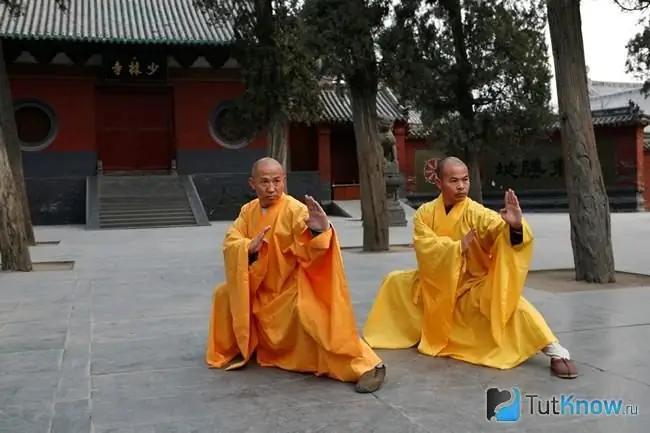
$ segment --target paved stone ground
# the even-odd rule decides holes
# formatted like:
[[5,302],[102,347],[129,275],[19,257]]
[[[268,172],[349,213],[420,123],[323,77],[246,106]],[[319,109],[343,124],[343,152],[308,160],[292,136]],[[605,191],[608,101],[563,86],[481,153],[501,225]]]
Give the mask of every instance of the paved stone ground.
[[[82,433],[335,432],[474,432],[505,431],[533,433],[585,432],[645,432],[650,421],[650,345],[650,287],[557,294],[527,289],[526,296],[536,304],[578,363],[583,376],[571,382],[550,377],[547,359],[542,355],[511,371],[499,371],[472,366],[457,361],[425,357],[413,351],[380,351],[388,367],[388,382],[376,396],[355,394],[350,384],[254,366],[238,372],[209,371],[204,364],[204,349],[212,289],[224,276],[220,246],[224,230],[223,223],[210,227],[124,231],[85,231],[79,227],[37,228],[38,241],[61,240],[59,245],[34,247],[34,260],[75,259],[74,271],[0,275],[0,433]],[[523,392],[548,397],[568,392],[587,399],[621,399],[638,406],[638,417],[559,416],[524,415],[517,424],[488,423],[485,418],[485,388],[519,386]],[[360,327],[385,272],[415,265],[413,253],[360,254],[346,251],[345,261]],[[650,273],[650,214],[621,214],[612,217],[618,270]],[[537,236],[534,268],[572,267],[567,215],[529,215]],[[344,246],[361,245],[360,222],[336,221]],[[399,244],[410,241],[410,228],[393,230],[392,241]]]

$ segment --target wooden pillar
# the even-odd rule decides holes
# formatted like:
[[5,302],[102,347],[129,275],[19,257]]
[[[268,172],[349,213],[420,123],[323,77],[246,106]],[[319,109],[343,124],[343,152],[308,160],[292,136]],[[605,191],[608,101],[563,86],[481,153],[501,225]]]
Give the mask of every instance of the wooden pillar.
[[319,124],[317,127],[318,160],[318,169],[321,179],[326,182],[331,183],[331,132],[329,124]]
[[636,129],[635,152],[636,183],[637,191],[644,191],[648,186],[648,182],[644,175],[645,170],[644,151],[644,127],[639,125]]
[[394,134],[396,141],[396,156],[400,173],[406,173],[407,169],[407,165],[406,163],[407,159],[406,152],[406,126],[402,124],[398,124],[394,126]]

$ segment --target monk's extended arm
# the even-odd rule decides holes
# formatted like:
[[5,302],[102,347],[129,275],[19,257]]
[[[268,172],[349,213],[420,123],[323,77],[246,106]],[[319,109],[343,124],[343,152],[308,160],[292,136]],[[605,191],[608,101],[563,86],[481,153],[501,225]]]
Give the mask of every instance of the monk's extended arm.
[[473,210],[475,225],[479,239],[483,243],[485,248],[489,249],[494,243],[497,237],[502,234],[508,237],[509,243],[512,247],[517,247],[525,243],[526,240],[532,238],[532,233],[525,220],[522,220],[522,226],[517,228],[510,227],[503,219],[500,214],[490,209],[484,208],[482,206]]
[[325,231],[322,232],[310,229],[305,222],[308,212],[306,207],[295,213],[293,228],[295,242],[294,251],[301,260],[304,266],[311,263],[327,252],[332,246],[332,242],[334,234],[331,222]]

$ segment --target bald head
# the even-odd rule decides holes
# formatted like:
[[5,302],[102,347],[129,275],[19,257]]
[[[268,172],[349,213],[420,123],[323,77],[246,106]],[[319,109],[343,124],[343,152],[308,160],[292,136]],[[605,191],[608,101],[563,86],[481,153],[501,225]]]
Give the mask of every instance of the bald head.
[[469,188],[469,178],[468,169],[465,163],[457,157],[448,157],[438,162],[436,169],[436,185],[440,190],[442,194],[444,202],[446,206],[451,206],[458,202],[463,200],[467,195]]
[[447,157],[438,162],[436,169],[436,174],[441,180],[447,169],[451,167],[462,167],[467,168],[466,164],[463,161],[456,157]]
[[282,166],[276,159],[269,157],[265,157],[258,160],[253,164],[251,172],[251,177],[256,178],[260,172],[266,172],[268,171],[273,172],[280,171],[284,174],[284,170]]
[[251,176],[249,180],[249,184],[256,194],[263,208],[271,206],[281,198],[284,192],[286,175],[283,166],[276,160],[269,157],[259,159],[254,164],[251,171]]

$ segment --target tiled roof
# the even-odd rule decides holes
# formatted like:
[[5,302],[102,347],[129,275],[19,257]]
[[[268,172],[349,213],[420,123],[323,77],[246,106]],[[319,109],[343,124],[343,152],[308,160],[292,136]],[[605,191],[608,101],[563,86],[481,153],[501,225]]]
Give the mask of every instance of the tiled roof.
[[426,128],[423,124],[421,117],[421,113],[417,111],[413,110],[409,110],[408,116],[408,120],[407,135],[409,138],[420,139],[425,139],[429,136],[431,132],[430,128]]
[[[617,126],[645,126],[650,125],[650,116],[646,114],[635,105],[630,104],[626,106],[612,109],[596,110],[592,110],[592,120],[594,126],[616,127]],[[419,139],[426,139],[431,132],[430,128],[425,128],[418,113],[411,111],[409,115],[408,125],[409,124],[408,137]],[[650,134],[648,134],[648,142],[645,143],[646,150],[650,150]],[[560,125],[558,121],[553,124],[552,129],[558,129]]]
[[[650,116],[647,115],[632,103],[627,106],[617,108],[600,110],[592,110],[592,120],[594,126],[632,126],[636,125],[641,126],[645,126],[650,124]],[[559,122],[555,122],[554,128],[559,128]]]
[[0,37],[18,39],[55,40],[124,43],[167,43],[188,45],[205,44],[213,45],[228,43],[233,37],[232,27],[211,24],[205,15],[193,6],[193,0],[70,0],[68,11],[61,11],[52,0],[28,0],[24,3],[24,14],[18,17],[12,16],[6,6],[0,6]]
[[[326,88],[321,91],[320,99],[322,106],[322,114],[321,121],[335,123],[352,122],[352,113],[350,97],[347,91],[336,88]],[[389,89],[385,88],[380,88],[377,93],[377,115],[392,121],[399,120],[406,120],[406,115],[403,108]]]

